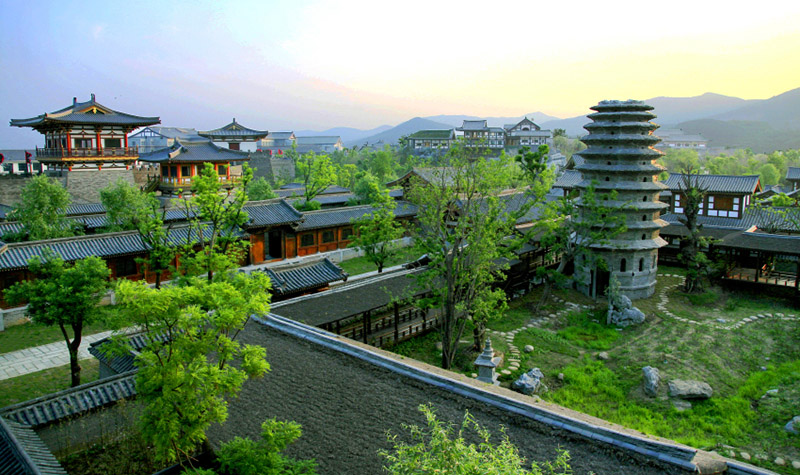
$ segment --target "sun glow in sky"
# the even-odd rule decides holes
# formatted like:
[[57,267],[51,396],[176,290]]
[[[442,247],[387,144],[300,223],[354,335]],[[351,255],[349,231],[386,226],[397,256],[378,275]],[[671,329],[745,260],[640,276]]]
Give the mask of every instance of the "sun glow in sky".
[[[132,2],[0,2],[0,96],[7,119],[29,117],[66,106],[74,95],[85,101],[93,91],[106,106],[134,114],[160,116],[163,124],[207,129],[222,126],[234,117],[247,126],[264,129],[323,129],[336,126],[366,128],[399,123],[416,116],[457,113],[482,116],[517,115],[538,111],[564,118],[588,113],[588,107],[604,99],[645,99],[657,96],[693,96],[713,92],[749,99],[767,98],[800,86],[800,2],[766,0],[742,3],[699,0],[662,2],[622,1],[439,2],[431,1],[376,2],[372,1]],[[0,148],[32,147],[42,142],[37,133],[4,126],[0,128]]]

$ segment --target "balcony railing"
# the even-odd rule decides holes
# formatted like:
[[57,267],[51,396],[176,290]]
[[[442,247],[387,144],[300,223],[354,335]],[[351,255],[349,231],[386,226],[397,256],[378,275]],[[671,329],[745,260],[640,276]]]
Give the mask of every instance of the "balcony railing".
[[51,158],[68,159],[93,158],[97,157],[101,158],[126,157],[138,157],[138,151],[136,147],[119,147],[117,148],[104,148],[100,149],[92,148],[73,148],[69,150],[60,148],[36,148],[36,154],[37,158]]
[[[179,178],[175,177],[167,177],[156,175],[152,176],[148,174],[148,181],[153,180],[158,180],[158,188],[167,189],[172,189],[183,188],[187,190],[191,189],[193,177],[183,177]],[[223,186],[231,186],[241,182],[243,176],[239,175],[233,175],[229,177],[223,176],[218,176],[219,183]]]

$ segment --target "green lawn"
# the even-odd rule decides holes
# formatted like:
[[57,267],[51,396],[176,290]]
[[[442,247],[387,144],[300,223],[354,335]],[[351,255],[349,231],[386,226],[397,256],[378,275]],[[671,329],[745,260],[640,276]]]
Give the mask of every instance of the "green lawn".
[[[4,328],[6,329],[0,333],[0,354],[59,341],[63,342],[63,336],[60,329],[55,326],[46,326],[33,323],[27,323]],[[84,328],[83,335],[88,335],[105,331],[111,328],[104,324],[98,323]]]
[[[377,266],[368,260],[366,256],[345,260],[338,264],[350,275],[356,275],[377,270]],[[419,257],[413,252],[412,248],[406,247],[398,250],[397,254],[390,258],[384,267],[386,268],[400,264],[406,263]]]
[[[759,294],[730,293],[713,286],[705,294],[686,296],[680,290],[678,277],[659,277],[655,296],[633,302],[648,316],[643,324],[622,329],[605,325],[605,301],[595,302],[569,289],[558,289],[553,294],[568,302],[591,305],[590,310],[578,310],[536,328],[527,329],[516,334],[514,344],[522,350],[527,344],[533,346],[534,352],[521,354],[521,367],[510,376],[500,378],[505,386],[517,375],[536,366],[543,371],[549,391],[541,395],[544,399],[647,433],[672,439],[706,450],[716,450],[727,456],[725,445],[755,456],[750,462],[783,473],[794,473],[791,468],[776,466],[770,461],[779,456],[789,460],[800,460],[800,445],[796,436],[790,436],[782,427],[800,412],[800,323],[770,319],[752,323],[736,330],[715,328],[717,318],[724,318],[729,325],[751,315],[769,313],[800,314],[788,301]],[[536,314],[542,289],[535,289],[529,295],[511,302],[505,316],[489,323],[490,329],[505,332],[521,327],[535,317],[556,312],[566,308],[552,299]],[[693,403],[692,409],[682,412],[676,410],[667,394],[670,379],[695,379],[707,382],[714,390],[711,400]],[[429,334],[422,342],[405,342],[395,350],[436,365],[438,352],[431,349],[437,340]],[[662,381],[656,398],[647,397],[642,390],[642,368],[648,365],[659,368]],[[661,291],[667,287],[668,311],[702,324],[688,324],[670,317],[658,309]],[[681,269],[661,267],[660,273],[682,275]],[[604,361],[597,358],[599,351],[606,351],[610,358]],[[779,390],[775,397],[763,397],[770,388]],[[507,352],[504,342],[493,342],[496,349]],[[457,365],[455,370],[470,374],[471,368]],[[768,456],[768,461],[755,459],[758,454]]]
[[[70,384],[70,376],[69,365],[66,365],[0,381],[0,408],[32,399],[69,388]],[[80,361],[82,369],[81,382],[90,382],[98,379],[99,363],[94,357]]]

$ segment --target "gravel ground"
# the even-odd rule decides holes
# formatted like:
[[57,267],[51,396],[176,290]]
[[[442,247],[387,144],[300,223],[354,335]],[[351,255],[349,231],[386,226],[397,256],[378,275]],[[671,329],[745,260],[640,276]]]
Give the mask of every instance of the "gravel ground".
[[675,467],[656,464],[651,460],[635,458],[628,454],[508,413],[468,398],[407,378],[364,361],[251,322],[239,337],[241,342],[265,346],[272,371],[264,378],[246,383],[238,398],[231,401],[228,420],[224,426],[212,428],[209,435],[214,446],[237,435],[258,438],[260,425],[265,419],[294,420],[303,425],[303,435],[287,452],[295,458],[315,458],[319,465],[319,474],[380,474],[383,461],[377,454],[379,449],[390,449],[385,432],[405,435],[401,423],[424,425],[423,415],[416,409],[419,404],[432,403],[440,418],[459,424],[466,409],[493,434],[499,434],[499,426],[504,425],[511,440],[528,460],[550,460],[555,458],[558,448],[568,450],[571,456],[571,465],[575,474],[665,474],[679,472]]

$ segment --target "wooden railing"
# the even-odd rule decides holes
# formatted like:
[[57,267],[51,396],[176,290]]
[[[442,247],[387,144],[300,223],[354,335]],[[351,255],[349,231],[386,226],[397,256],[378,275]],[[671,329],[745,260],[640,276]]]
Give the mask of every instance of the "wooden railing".
[[108,157],[138,157],[138,151],[136,147],[120,147],[118,148],[104,148],[100,149],[92,148],[73,148],[70,150],[59,148],[36,148],[36,154],[37,158],[90,158],[99,157],[103,158]]

